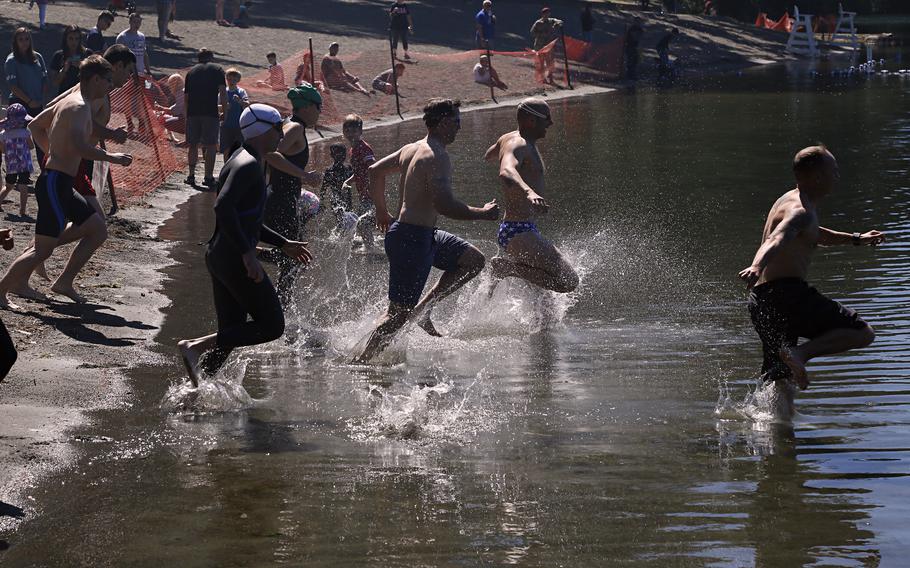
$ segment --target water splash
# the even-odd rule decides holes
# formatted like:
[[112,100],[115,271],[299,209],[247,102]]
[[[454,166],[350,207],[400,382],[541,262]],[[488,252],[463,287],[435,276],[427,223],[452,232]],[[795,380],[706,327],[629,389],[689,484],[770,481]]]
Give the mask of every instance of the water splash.
[[198,388],[194,388],[188,380],[173,383],[167,390],[160,404],[160,408],[166,413],[202,413],[229,412],[251,408],[255,402],[242,385],[246,369],[250,359],[245,356],[235,356],[226,363],[214,377],[201,376]]
[[731,396],[728,384],[724,379],[719,385],[719,396],[714,413],[720,420],[739,420],[744,418],[752,422],[754,429],[762,429],[774,424],[783,425],[791,424],[796,412],[793,400],[796,389],[792,384],[780,381],[768,382],[756,381],[754,387],[749,389],[741,401],[737,401]]

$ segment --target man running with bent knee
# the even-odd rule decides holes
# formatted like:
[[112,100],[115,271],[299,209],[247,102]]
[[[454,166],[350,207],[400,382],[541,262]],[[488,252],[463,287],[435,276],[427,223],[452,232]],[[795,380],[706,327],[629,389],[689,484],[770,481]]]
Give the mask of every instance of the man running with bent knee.
[[[874,230],[862,234],[838,232],[819,226],[817,203],[833,190],[839,178],[838,165],[833,155],[823,146],[813,146],[800,150],[792,163],[798,186],[776,200],[767,218],[761,244],[750,266],[738,273],[750,289],[749,310],[753,324],[762,342],[763,354],[762,377],[764,381],[793,379],[803,390],[809,385],[806,364],[810,359],[867,346],[874,340],[874,331],[856,312],[824,296],[806,282],[811,256],[817,245],[827,246],[851,244],[877,245],[885,240],[884,234]],[[805,337],[811,340],[797,346],[799,337]]]
[[[446,147],[454,141],[460,128],[460,102],[447,99],[433,99],[425,106],[423,118],[427,128],[427,136],[378,161],[370,167],[370,195],[376,207],[377,228],[386,233],[385,248],[389,263],[389,307],[364,349],[354,361],[366,363],[386,347],[412,316],[419,317],[419,326],[432,335],[439,336],[430,318],[431,305],[454,292],[478,274],[485,264],[485,257],[477,248],[461,238],[435,228],[439,215],[460,220],[498,220],[499,208],[494,200],[479,208],[469,206],[457,200],[452,191],[452,165]],[[400,172],[401,208],[398,219],[394,220],[389,213],[385,193],[386,177],[396,171]],[[436,285],[420,300],[432,266],[444,271]]]
[[499,228],[497,240],[502,254],[490,260],[495,280],[512,276],[520,278],[548,290],[564,293],[572,292],[580,282],[577,273],[554,245],[541,236],[534,219],[548,211],[548,205],[540,194],[544,188],[545,166],[536,146],[537,140],[542,139],[552,122],[549,107],[544,100],[529,97],[519,104],[517,110],[518,129],[504,135],[486,152],[485,159],[490,161],[499,160],[499,174],[504,195],[505,214]]
[[133,162],[129,154],[109,153],[92,145],[91,136],[94,124],[90,102],[106,97],[112,90],[112,66],[101,56],[94,55],[84,60],[80,66],[80,89],[69,94],[53,107],[42,112],[35,120],[40,123],[43,113],[53,113],[54,117],[47,134],[47,171],[46,182],[35,187],[38,206],[35,247],[29,249],[13,262],[0,283],[0,307],[11,307],[6,295],[11,292],[18,295],[35,299],[46,299],[43,295],[29,287],[28,279],[35,267],[48,258],[59,242],[59,238],[69,220],[81,231],[75,236],[81,239],[71,256],[67,268],[51,289],[76,301],[83,301],[72,285],[72,279],[88,261],[103,241],[104,219],[72,188],[82,160],[107,161],[125,166]]

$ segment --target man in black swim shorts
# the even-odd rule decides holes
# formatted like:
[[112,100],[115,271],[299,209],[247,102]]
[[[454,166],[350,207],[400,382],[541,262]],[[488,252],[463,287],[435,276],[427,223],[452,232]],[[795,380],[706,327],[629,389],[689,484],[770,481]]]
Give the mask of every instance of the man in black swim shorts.
[[[430,335],[440,336],[429,317],[434,303],[450,295],[478,274],[485,264],[485,257],[478,249],[466,241],[435,227],[439,215],[462,220],[499,220],[499,208],[495,200],[480,207],[467,206],[454,196],[452,188],[452,166],[446,147],[453,142],[460,128],[460,102],[448,99],[432,99],[424,109],[424,120],[428,132],[427,136],[374,163],[370,168],[370,193],[376,208],[377,228],[386,233],[385,248],[389,263],[389,308],[355,361],[366,363],[390,343],[395,334],[412,317],[417,317],[419,325]],[[385,188],[386,177],[397,171],[401,174],[401,209],[397,220],[390,215],[386,201]],[[436,285],[421,300],[421,296],[432,266],[444,271]]]
[[[874,339],[874,331],[856,312],[822,295],[805,281],[811,257],[817,245],[828,246],[847,244],[874,246],[885,241],[885,234],[875,230],[860,234],[838,232],[819,226],[817,203],[834,189],[839,178],[838,166],[834,156],[822,145],[805,148],[796,154],[793,164],[797,187],[780,197],[772,207],[764,228],[762,242],[750,266],[738,273],[751,290],[749,308],[752,321],[763,343],[762,379],[766,381],[791,379],[804,389],[809,385],[806,363],[813,358],[868,346]],[[798,346],[798,337],[805,337],[810,340]]]

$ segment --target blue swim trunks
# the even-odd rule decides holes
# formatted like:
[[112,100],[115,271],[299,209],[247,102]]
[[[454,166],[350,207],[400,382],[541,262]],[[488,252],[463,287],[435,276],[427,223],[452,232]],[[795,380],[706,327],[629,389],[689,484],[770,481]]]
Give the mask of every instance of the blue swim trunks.
[[506,249],[510,241],[519,234],[527,232],[533,232],[539,236],[540,233],[534,222],[527,222],[504,221],[500,223],[498,234],[498,244],[502,249]]
[[418,303],[432,267],[445,271],[455,270],[458,266],[458,260],[470,245],[467,241],[449,233],[433,228],[394,221],[385,236],[385,249],[389,262],[389,301],[412,308]]

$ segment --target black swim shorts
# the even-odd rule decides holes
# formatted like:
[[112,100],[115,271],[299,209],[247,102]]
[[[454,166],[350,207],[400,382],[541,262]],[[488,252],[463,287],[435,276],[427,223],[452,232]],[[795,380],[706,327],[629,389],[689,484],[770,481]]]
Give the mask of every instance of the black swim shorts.
[[96,212],[73,188],[74,178],[64,173],[54,170],[46,170],[37,180],[35,188],[38,211],[35,231],[37,235],[59,238],[69,220],[77,226],[82,224]]
[[868,325],[854,310],[824,296],[800,278],[784,278],[759,285],[752,289],[749,300],[749,310],[752,322],[762,342],[763,354],[762,379],[768,381],[789,378],[791,373],[780,359],[779,352],[782,346],[795,346],[800,337],[812,339],[834,329],[862,329]]
[[468,242],[452,234],[430,227],[421,226],[395,221],[390,227],[385,238],[385,249],[389,262],[389,301],[412,308],[418,303],[432,267],[445,271],[457,270],[459,257],[471,246]]

